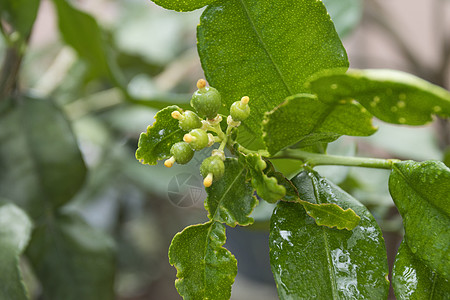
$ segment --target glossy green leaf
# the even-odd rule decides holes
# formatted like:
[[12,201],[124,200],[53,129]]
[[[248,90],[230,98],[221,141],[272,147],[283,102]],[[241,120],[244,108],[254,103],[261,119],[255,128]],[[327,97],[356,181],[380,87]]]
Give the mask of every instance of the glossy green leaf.
[[121,75],[118,75],[118,69],[111,58],[110,51],[107,47],[105,36],[97,22],[92,16],[74,7],[67,0],[52,0],[55,4],[58,16],[58,23],[60,32],[65,42],[72,47],[73,47],[80,57],[88,62],[93,69],[95,73],[112,79],[113,83],[119,84],[119,79]]
[[158,5],[167,9],[183,12],[195,10],[203,7],[207,5],[216,1],[218,0],[152,0],[154,3]]
[[347,36],[359,23],[361,19],[363,11],[363,0],[323,0],[323,4],[324,3],[332,19],[338,33],[341,38]]
[[450,282],[447,280],[441,277],[428,267],[413,254],[405,241],[402,241],[396,257],[393,269],[392,282],[396,297],[396,299],[401,300],[445,299],[450,295]]
[[114,244],[110,238],[103,234],[94,230],[76,215],[54,215],[44,223],[35,229],[27,251],[27,255],[43,287],[44,298],[52,300],[64,299],[69,300],[109,300],[114,299],[114,292],[113,288],[115,268]]
[[398,71],[390,70],[348,70],[345,74],[343,69],[335,69],[322,72],[314,76],[309,85],[313,92],[317,94],[320,100],[326,103],[332,103],[344,100],[351,101],[355,99],[376,117],[383,121],[395,124],[420,125],[432,121],[432,114],[446,117],[450,116],[450,93],[444,89],[412,75]]
[[299,198],[297,189],[290,180],[287,179],[282,173],[275,171],[274,167],[270,161],[265,161],[268,166],[264,171],[264,172],[268,177],[272,177],[276,178],[278,184],[284,187],[285,189],[285,194],[283,198],[280,200],[287,201],[297,201]]
[[225,226],[217,222],[210,221],[210,222],[198,225],[189,226],[175,236],[172,241],[169,251],[169,261],[177,270],[177,278],[175,285],[180,295],[186,300],[193,299],[191,300],[203,299],[226,300],[230,299],[231,293],[231,286],[237,273],[237,262],[233,255],[226,249],[221,246],[226,242]]
[[450,169],[441,162],[435,161],[426,161],[421,163],[410,161],[394,163],[392,172],[389,179],[389,190],[394,201],[403,219],[403,223],[405,230],[405,240],[412,252],[432,269],[437,271],[443,278],[450,279],[450,230],[450,181]]
[[[334,141],[341,135],[364,136],[373,134],[376,130],[371,123],[372,115],[357,103],[352,102],[327,104],[318,101],[314,95],[306,94],[301,94],[289,97],[280,105],[270,112],[266,113],[263,125],[263,129],[264,133],[263,138],[269,152],[273,154],[286,147],[295,144],[297,148],[307,147],[322,142],[328,143]],[[295,130],[286,130],[286,128],[295,128]]]
[[336,204],[332,203],[327,203],[315,204],[307,202],[308,201],[298,200],[299,203],[303,205],[308,215],[315,219],[316,224],[322,226],[326,226],[332,228],[352,230],[358,225],[360,221],[360,217],[350,208],[345,210]]
[[40,4],[40,0],[0,0],[0,9],[1,17],[5,19],[12,27],[14,30],[20,34],[20,40],[25,41],[27,40],[31,32],[37,13]]
[[232,227],[238,225],[245,226],[253,223],[253,219],[249,216],[258,202],[253,195],[253,188],[246,180],[247,170],[244,164],[240,163],[237,159],[231,158],[225,159],[225,175],[218,181],[213,183],[212,186],[206,189],[208,196],[205,202],[205,207],[208,212],[208,219],[224,223]]
[[348,62],[346,53],[322,2],[314,0],[292,1],[250,0],[230,0],[216,2],[208,6],[201,17],[197,33],[199,54],[206,77],[210,84],[221,92],[223,102],[227,108],[235,101],[246,95],[250,97],[251,116],[243,123],[241,130],[247,132],[238,138],[246,147],[262,143],[260,125],[265,112],[271,110],[288,96],[305,91],[304,83],[308,77],[320,70],[336,67],[348,67]]
[[387,299],[389,284],[387,279],[388,269],[384,242],[381,231],[373,217],[365,207],[338,187],[334,185],[314,172],[304,171],[297,175],[292,181],[299,191],[300,198],[314,204],[327,203],[334,203],[346,209],[351,207],[361,218],[360,223],[352,231],[335,229],[317,225],[312,218],[307,215],[301,204],[288,202],[279,202],[272,216],[270,232],[270,250],[271,266],[280,299]]
[[154,123],[150,126],[148,126],[146,133],[141,133],[136,154],[136,158],[144,164],[155,165],[157,161],[170,157],[170,150],[172,145],[183,140],[183,135],[188,132],[182,130],[179,126],[179,121],[171,116],[171,113],[176,110],[181,111],[181,109],[177,106],[169,106],[160,111],[156,114]]
[[263,160],[259,154],[247,154],[245,158],[250,171],[251,179],[252,186],[256,189],[258,196],[270,203],[274,203],[282,198],[286,195],[286,188],[282,185],[278,184],[278,181],[276,177],[269,177],[264,171],[267,167],[267,163]]
[[51,101],[47,100],[24,97],[13,102],[9,100],[3,102],[4,106],[0,110],[0,171],[0,196],[9,199],[26,210],[34,218],[40,216],[44,211],[64,205],[76,194],[83,184],[86,174],[86,168],[75,138],[68,122],[63,114]]
[[12,204],[0,205],[0,264],[1,268],[0,277],[0,299],[5,299],[24,300],[28,299],[27,292],[23,283],[21,273],[19,267],[19,258],[28,243],[32,227],[32,223],[26,214],[18,207]]

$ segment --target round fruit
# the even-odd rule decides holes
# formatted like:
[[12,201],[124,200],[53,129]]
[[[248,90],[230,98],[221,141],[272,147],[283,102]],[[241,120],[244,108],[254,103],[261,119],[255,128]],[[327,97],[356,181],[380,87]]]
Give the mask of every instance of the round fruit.
[[200,116],[205,116],[209,119],[214,118],[217,114],[221,106],[221,97],[219,92],[215,88],[211,87],[207,87],[200,83],[200,79],[197,85],[199,88],[193,95],[190,103],[193,108],[197,111]]
[[236,121],[243,121],[249,117],[250,113],[250,108],[248,104],[248,97],[244,97],[240,100],[242,101],[237,101],[232,104],[230,108],[230,114],[233,120]]
[[195,112],[187,110],[182,115],[179,121],[179,124],[180,128],[186,131],[190,131],[190,130],[202,127],[202,123],[200,118],[199,118]]
[[184,136],[183,140],[190,145],[192,149],[196,150],[200,150],[208,146],[209,142],[209,138],[207,133],[205,130],[201,129],[194,129]]
[[192,158],[194,154],[194,152],[187,142],[178,142],[173,145],[170,150],[171,155],[174,157],[176,162],[180,164],[185,164],[189,162]]
[[207,158],[203,161],[200,167],[200,171],[202,176],[205,178],[210,174],[212,174],[213,178],[214,181],[218,180],[223,177],[225,169],[224,163],[220,157],[215,155]]

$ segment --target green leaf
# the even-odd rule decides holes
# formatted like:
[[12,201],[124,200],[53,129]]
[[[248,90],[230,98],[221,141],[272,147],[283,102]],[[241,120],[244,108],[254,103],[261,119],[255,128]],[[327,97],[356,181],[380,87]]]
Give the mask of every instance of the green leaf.
[[32,227],[32,223],[24,211],[12,204],[0,205],[0,264],[1,268],[0,277],[0,299],[5,299],[24,300],[29,299],[24,285],[19,267],[19,258],[28,243]]
[[80,57],[88,62],[96,74],[108,77],[114,83],[120,86],[121,75],[115,61],[111,57],[111,53],[107,46],[105,36],[97,22],[92,16],[74,7],[66,0],[52,0],[55,4],[58,16],[58,23],[60,32],[65,42],[72,47],[73,47]]
[[357,226],[360,221],[360,217],[350,208],[345,210],[339,206],[333,203],[327,203],[315,204],[307,202],[308,201],[298,200],[299,203],[303,205],[308,215],[315,219],[316,224],[322,226],[326,226],[331,228],[335,227],[338,229],[343,229],[352,230]]
[[246,146],[262,144],[260,125],[265,112],[271,110],[288,96],[306,91],[303,84],[309,76],[320,70],[336,67],[348,67],[348,62],[346,53],[322,2],[314,0],[292,1],[250,0],[229,0],[216,2],[208,6],[201,17],[197,33],[198,41],[198,49],[203,69],[210,84],[221,92],[223,102],[227,108],[235,101],[246,95],[250,97],[251,116],[242,124],[241,132],[245,127],[244,139],[238,139]]
[[112,240],[104,234],[96,231],[75,215],[52,215],[44,223],[35,229],[29,246],[27,250],[27,254],[34,269],[43,286],[44,299],[87,300],[109,300],[114,298],[113,286],[114,282],[115,264],[114,245]]
[[297,189],[290,180],[287,179],[282,173],[275,171],[274,167],[270,161],[265,161],[268,166],[264,171],[264,173],[269,177],[275,177],[279,185],[283,186],[285,189],[285,194],[283,198],[280,200],[287,201],[297,201],[299,198]]
[[67,120],[63,114],[51,101],[47,100],[24,97],[14,102],[10,99],[3,102],[4,106],[0,110],[0,171],[0,196],[9,199],[26,210],[32,218],[37,218],[47,210],[59,207],[65,204],[76,194],[83,184],[86,174],[86,167],[83,160],[74,135]]
[[267,163],[263,160],[259,154],[249,154],[245,156],[247,165],[250,171],[251,179],[252,186],[256,189],[258,196],[270,203],[274,203],[282,198],[286,195],[286,188],[282,185],[278,184],[278,181],[276,177],[269,177],[264,171],[267,167]]
[[187,227],[181,232],[175,235],[169,249],[169,263],[177,268],[177,278],[175,285],[180,295],[186,300],[193,299],[193,300],[202,299],[226,300],[230,299],[231,293],[231,286],[237,273],[237,262],[233,255],[226,249],[221,246],[226,242],[225,226],[217,222],[211,221],[207,223]]
[[154,3],[158,5],[167,9],[183,12],[195,10],[203,7],[207,5],[216,1],[218,0],[152,0]]
[[5,19],[13,28],[16,31],[20,34],[20,40],[25,41],[27,40],[31,32],[38,10],[40,4],[40,0],[16,0],[12,1],[8,0],[0,0],[0,9],[1,17]]
[[412,252],[432,269],[436,270],[443,278],[450,279],[450,250],[449,246],[450,236],[450,207],[449,203],[450,199],[450,169],[441,162],[435,161],[427,161],[420,163],[409,161],[394,163],[392,172],[389,179],[389,190],[396,206],[403,219],[403,223],[405,230],[405,240]]
[[338,187],[311,171],[305,171],[298,174],[293,181],[299,192],[301,198],[311,203],[334,203],[346,209],[351,207],[361,218],[360,224],[350,231],[335,229],[317,225],[312,218],[307,215],[300,203],[279,202],[275,209],[271,220],[270,237],[270,248],[271,266],[280,299],[387,299],[389,284],[387,280],[388,268],[384,242],[381,231],[373,217],[366,208]]
[[[319,101],[314,95],[306,94],[300,94],[289,97],[280,105],[270,112],[266,114],[263,123],[263,129],[264,133],[263,138],[268,150],[272,155],[286,147],[295,144],[297,148],[301,148],[313,145],[322,142],[328,143],[334,141],[341,135],[364,136],[373,134],[376,130],[371,123],[372,115],[357,103],[351,102],[326,104]],[[295,128],[295,130],[288,130],[291,128]]]
[[158,160],[169,158],[172,145],[183,140],[183,135],[188,132],[182,130],[179,126],[179,121],[171,116],[171,113],[176,110],[181,111],[181,109],[177,106],[169,106],[160,111],[156,114],[154,124],[148,127],[146,133],[141,133],[136,154],[136,158],[144,164],[155,165]]
[[396,257],[393,269],[392,282],[396,297],[396,299],[401,300],[445,299],[450,295],[450,282],[447,280],[441,277],[429,268],[412,253],[405,241],[402,241]]
[[341,38],[347,36],[353,29],[357,27],[361,19],[363,11],[363,0],[323,0],[323,1],[332,19],[338,33]]
[[246,180],[247,170],[244,164],[240,163],[237,159],[231,158],[225,159],[225,175],[218,181],[213,183],[212,186],[206,189],[208,196],[205,202],[205,207],[208,212],[208,219],[224,223],[232,227],[238,225],[245,226],[253,223],[253,219],[249,217],[254,208],[258,203],[257,199],[253,196],[253,188]]
[[309,85],[313,92],[317,94],[320,100],[326,103],[332,103],[344,100],[352,101],[356,100],[375,116],[383,121],[395,124],[416,125],[422,125],[432,121],[432,115],[437,115],[445,117],[450,117],[450,93],[444,89],[412,75],[398,71],[390,70],[348,70],[346,74],[344,69],[323,71],[314,76]]

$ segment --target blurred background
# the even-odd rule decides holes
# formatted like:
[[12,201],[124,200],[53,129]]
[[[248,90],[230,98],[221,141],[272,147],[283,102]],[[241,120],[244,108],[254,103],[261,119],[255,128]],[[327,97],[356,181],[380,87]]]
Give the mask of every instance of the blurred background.
[[[187,106],[196,83],[203,75],[196,49],[195,31],[202,11],[178,13],[160,8],[149,0],[78,0],[69,2],[80,15],[58,15],[52,1],[42,0],[22,66],[19,86],[34,96],[53,99],[69,119],[88,169],[88,176],[82,189],[64,209],[78,212],[93,226],[111,235],[117,243],[119,257],[115,289],[118,300],[181,299],[174,287],[176,270],[169,265],[167,253],[171,238],[186,226],[206,221],[206,212],[203,207],[204,191],[201,184],[198,168],[202,160],[209,153],[200,153],[187,165],[169,169],[160,164],[153,167],[141,165],[134,157],[139,135],[150,124],[159,109],[172,104]],[[347,50],[352,68],[388,68],[406,71],[446,88],[450,88],[450,0],[398,0],[394,1],[372,0],[324,0]],[[329,146],[329,153],[336,154],[421,160],[436,159],[450,162],[450,129],[448,120],[437,120],[428,126],[416,128],[389,125],[376,121],[380,131],[368,138],[342,138]],[[278,299],[268,263],[268,225],[273,206],[261,202],[254,214],[256,223],[248,228],[227,228],[227,247],[237,258],[239,271],[232,292],[233,300]],[[402,223],[387,190],[388,171],[337,167],[319,167],[318,171],[345,189],[370,208],[384,232],[390,265],[402,237]],[[39,285],[29,268],[25,279],[34,297],[39,298]],[[0,47],[2,56],[6,55],[6,44],[2,39]],[[286,173],[296,171],[283,165],[277,166]]]

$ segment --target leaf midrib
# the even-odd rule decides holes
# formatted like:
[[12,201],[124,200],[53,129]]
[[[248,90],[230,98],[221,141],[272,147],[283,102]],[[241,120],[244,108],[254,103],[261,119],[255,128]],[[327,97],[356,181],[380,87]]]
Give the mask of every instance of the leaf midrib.
[[261,35],[259,33],[256,28],[254,23],[250,15],[250,13],[248,9],[243,0],[239,0],[247,16],[249,23],[255,34],[259,42],[270,61],[274,67],[284,86],[289,96],[293,94],[290,89],[283,77],[283,76],[277,64],[275,64],[274,60],[271,55],[262,39]]

